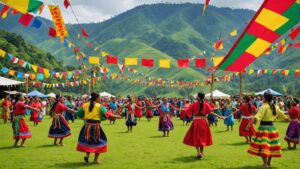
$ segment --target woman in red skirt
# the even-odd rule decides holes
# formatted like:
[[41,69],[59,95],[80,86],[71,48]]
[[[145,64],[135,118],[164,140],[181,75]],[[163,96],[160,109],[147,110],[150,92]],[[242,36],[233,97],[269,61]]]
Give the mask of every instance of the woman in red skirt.
[[183,141],[184,144],[195,147],[197,151],[197,158],[200,159],[203,157],[203,151],[205,146],[209,146],[212,145],[212,137],[210,129],[207,120],[207,114],[211,114],[220,118],[224,119],[224,117],[222,117],[214,113],[213,112],[214,108],[210,106],[210,104],[204,101],[204,99],[205,95],[202,93],[198,93],[197,98],[197,102],[194,103],[190,105],[186,112],[187,115],[192,116],[193,113],[194,115],[194,119]]
[[[33,121],[34,122],[34,126],[37,126],[40,121],[41,123],[41,121],[39,117],[40,117],[41,113],[37,112],[38,111],[32,111],[31,114],[30,121]],[[39,99],[37,96],[32,103],[29,105],[32,107],[40,110],[40,112],[42,112],[42,106],[40,102],[39,103]]]
[[244,103],[240,106],[240,110],[242,113],[242,120],[239,129],[239,134],[240,136],[244,136],[246,139],[246,143],[251,143],[251,137],[255,135],[255,132],[254,125],[250,126],[249,130],[246,130],[246,127],[250,121],[253,117],[252,115],[256,112],[256,108],[251,102],[251,98],[248,96],[247,95],[244,99]]
[[20,147],[24,147],[24,144],[27,138],[31,138],[32,136],[30,132],[29,128],[24,119],[25,113],[26,113],[26,109],[31,109],[29,110],[40,112],[40,110],[38,109],[32,108],[32,107],[25,104],[25,100],[23,96],[22,95],[18,95],[15,102],[14,115],[14,117],[12,125],[15,142],[14,147],[18,147],[18,145],[17,145],[20,139],[22,139],[22,141]]
[[150,98],[145,100],[146,102],[146,117],[148,121],[149,123],[153,117],[153,113],[152,110],[153,112],[152,108],[154,104],[153,103],[151,99]]

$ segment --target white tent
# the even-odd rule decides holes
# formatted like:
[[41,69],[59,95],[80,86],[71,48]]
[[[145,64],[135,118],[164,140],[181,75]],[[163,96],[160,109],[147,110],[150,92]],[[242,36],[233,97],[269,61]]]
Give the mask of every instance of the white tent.
[[269,88],[260,92],[254,93],[257,95],[264,95],[265,92],[269,92],[274,96],[282,96],[282,94],[278,92],[273,90],[274,89]]
[[14,86],[22,84],[23,82],[10,79],[6,78],[0,76],[0,86],[6,87],[10,86]]
[[54,98],[56,97],[56,94],[52,92],[46,95],[49,97]]
[[[231,96],[229,95],[224,93],[218,90],[214,90],[213,93],[213,97],[216,98],[227,98]],[[211,95],[211,93],[209,93],[204,96],[206,97],[210,97]]]
[[101,95],[99,96],[104,97],[116,97],[111,94],[106,92],[103,92],[99,94]]

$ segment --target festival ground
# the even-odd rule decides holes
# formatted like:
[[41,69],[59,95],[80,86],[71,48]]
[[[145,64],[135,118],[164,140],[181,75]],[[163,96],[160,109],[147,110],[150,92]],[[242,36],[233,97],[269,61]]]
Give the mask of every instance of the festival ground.
[[[2,121],[0,123],[1,139],[0,137],[0,168],[11,168],[12,165],[15,168],[29,168],[31,169],[40,168],[104,168],[117,169],[124,168],[133,169],[162,168],[166,169],[193,168],[219,169],[223,168],[234,169],[256,169],[260,167],[261,159],[248,154],[246,150],[250,147],[244,143],[244,138],[238,136],[238,122],[234,127],[234,131],[227,132],[222,120],[219,122],[218,127],[212,127],[214,145],[205,149],[205,157],[201,160],[196,160],[195,148],[184,145],[182,141],[189,126],[183,126],[179,119],[174,118],[175,130],[170,133],[170,137],[162,137],[162,133],[157,131],[158,118],[156,116],[150,123],[144,118],[139,121],[137,126],[133,128],[133,133],[127,133],[124,119],[116,121],[116,125],[110,125],[108,120],[102,123],[103,128],[108,138],[108,152],[100,156],[101,163],[100,166],[91,164],[87,164],[83,162],[83,158],[84,154],[76,151],[76,147],[79,131],[83,124],[83,120],[76,120],[74,124],[70,124],[72,131],[72,136],[66,139],[63,147],[59,146],[53,146],[53,139],[47,138],[48,131],[51,123],[50,118],[46,116],[46,119],[35,128],[31,122],[28,122],[33,138],[26,141],[26,148],[13,148],[12,131],[11,124],[4,125]],[[272,162],[273,168],[284,169],[282,168],[296,169],[299,165],[299,150],[287,150],[287,144],[283,139],[288,123],[284,122],[276,122],[276,126],[278,127],[283,148],[283,157],[278,159],[276,157]],[[27,121],[30,118],[26,117]]]

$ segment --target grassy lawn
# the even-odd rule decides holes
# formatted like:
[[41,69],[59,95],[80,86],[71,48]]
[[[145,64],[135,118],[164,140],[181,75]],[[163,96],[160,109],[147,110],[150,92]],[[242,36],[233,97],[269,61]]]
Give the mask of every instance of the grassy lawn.
[[[109,125],[109,121],[105,121],[101,124],[108,138],[108,152],[99,156],[102,162],[99,166],[91,164],[84,164],[83,159],[84,153],[77,152],[76,147],[79,131],[82,126],[83,121],[77,120],[74,124],[70,124],[72,135],[64,140],[64,147],[56,147],[52,146],[54,140],[47,138],[51,120],[48,116],[46,119],[35,128],[31,122],[29,124],[33,137],[26,142],[26,148],[12,148],[13,142],[11,124],[4,125],[2,120],[0,124],[0,168],[29,168],[33,169],[38,168],[101,168],[118,169],[123,168],[130,169],[153,168],[157,169],[192,168],[203,168],[208,169],[212,168],[221,169],[225,168],[236,169],[258,169],[262,162],[260,158],[255,156],[250,155],[246,152],[249,146],[244,143],[244,138],[238,136],[238,123],[235,124],[234,131],[225,132],[226,127],[221,120],[219,126],[212,129],[214,145],[205,149],[205,155],[204,159],[200,160],[195,159],[196,152],[195,148],[184,145],[182,141],[189,126],[183,126],[181,121],[177,118],[173,118],[175,130],[170,133],[170,137],[161,137],[162,133],[157,131],[158,120],[156,116],[149,124],[145,118],[141,119],[136,127],[133,128],[133,133],[126,133],[125,119],[117,120],[116,125]],[[295,169],[299,167],[299,150],[287,151],[287,146],[283,139],[288,123],[281,122],[277,122],[276,125],[279,129],[283,147],[283,157],[278,159],[276,158],[272,161],[273,168],[284,169],[282,168]]]

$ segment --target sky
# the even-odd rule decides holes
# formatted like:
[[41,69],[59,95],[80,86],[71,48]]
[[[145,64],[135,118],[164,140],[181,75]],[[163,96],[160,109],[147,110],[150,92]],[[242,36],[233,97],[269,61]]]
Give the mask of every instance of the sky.
[[[204,3],[205,0],[146,0],[70,0],[73,9],[80,23],[101,22],[110,18],[133,8],[137,6],[145,4],[162,3],[162,2],[167,3],[183,3],[187,2],[196,3]],[[215,6],[222,7],[241,8],[245,8],[255,10],[259,8],[263,1],[264,0],[211,0],[210,4]],[[54,4],[59,5],[63,14],[63,17],[66,23],[77,23],[74,16],[69,8],[67,10],[63,5],[63,0],[40,0],[48,4]],[[45,8],[43,12],[42,16],[49,19],[51,18],[49,10]]]

